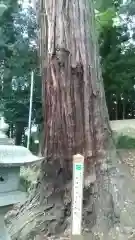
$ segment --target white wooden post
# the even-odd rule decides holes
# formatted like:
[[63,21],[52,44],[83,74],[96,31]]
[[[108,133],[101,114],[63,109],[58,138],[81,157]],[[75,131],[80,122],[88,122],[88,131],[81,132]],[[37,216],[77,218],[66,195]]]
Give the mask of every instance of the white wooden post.
[[32,110],[33,96],[34,81],[34,73],[32,70],[31,75],[31,82],[30,95],[30,99],[29,114],[28,128],[28,132],[27,145],[28,150],[30,146],[30,142],[31,130],[31,126],[32,114]]
[[72,192],[72,239],[80,239],[82,234],[82,215],[83,199],[83,195],[84,177],[84,156],[78,154],[73,156],[73,175]]

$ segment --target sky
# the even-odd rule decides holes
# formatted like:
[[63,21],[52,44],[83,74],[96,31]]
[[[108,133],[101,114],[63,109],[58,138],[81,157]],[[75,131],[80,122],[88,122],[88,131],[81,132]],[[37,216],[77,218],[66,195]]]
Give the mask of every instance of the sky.
[[32,1],[33,3],[33,0],[29,1],[31,0],[19,0],[20,3],[22,3],[24,9],[28,7],[29,6],[33,6]]

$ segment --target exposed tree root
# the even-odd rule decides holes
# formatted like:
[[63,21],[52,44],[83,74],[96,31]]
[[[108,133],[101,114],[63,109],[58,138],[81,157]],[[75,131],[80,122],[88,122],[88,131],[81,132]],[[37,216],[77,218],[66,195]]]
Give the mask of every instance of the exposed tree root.
[[[111,240],[116,239],[120,240],[135,239],[135,185],[131,177],[122,164],[117,161],[117,156],[115,152],[111,151],[108,156],[106,156],[107,161],[106,164],[102,164],[102,170],[99,178],[93,183],[85,185],[84,192],[84,198],[83,203],[84,207],[83,216],[83,230],[89,234],[93,234],[93,238],[103,240]],[[64,236],[64,231],[71,228],[71,220],[70,216],[71,212],[71,179],[64,184],[62,178],[63,176],[62,171],[56,181],[54,174],[54,170],[52,170],[48,176],[44,178],[45,182],[40,188],[44,186],[44,191],[42,188],[42,195],[37,194],[34,198],[26,202],[10,220],[11,221],[9,227],[13,240],[33,240],[40,236],[50,236],[54,235],[55,239]],[[57,182],[58,191],[53,190]],[[46,168],[53,169],[46,162]],[[39,184],[37,187],[37,191],[39,194]],[[53,181],[50,177],[53,173]]]

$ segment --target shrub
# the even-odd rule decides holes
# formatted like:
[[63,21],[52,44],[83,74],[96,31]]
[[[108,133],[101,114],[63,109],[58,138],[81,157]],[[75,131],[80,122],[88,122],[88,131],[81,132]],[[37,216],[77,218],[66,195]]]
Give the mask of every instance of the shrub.
[[119,135],[117,138],[117,140],[115,140],[116,144],[116,148],[119,149],[135,149],[135,138],[123,135]]

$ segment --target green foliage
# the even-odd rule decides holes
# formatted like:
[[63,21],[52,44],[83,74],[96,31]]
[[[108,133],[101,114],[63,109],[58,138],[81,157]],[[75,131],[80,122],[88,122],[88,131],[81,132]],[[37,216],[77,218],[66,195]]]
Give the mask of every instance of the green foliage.
[[37,39],[37,31],[36,16],[32,8],[28,8],[27,11],[23,11],[21,5],[19,5],[17,0],[6,0],[5,3],[7,7],[3,13],[0,17],[0,77],[1,75],[0,84],[0,99],[2,107],[5,117],[11,128],[15,127],[14,134],[16,139],[19,139],[18,144],[21,144],[21,139],[25,129],[28,124],[29,106],[30,84],[30,79],[31,71],[34,71],[34,87],[33,106],[33,110],[32,121],[38,124],[42,123],[42,114],[41,107],[42,109],[41,96],[41,78],[39,74],[37,55],[37,47],[36,43]]
[[113,20],[116,16],[116,13],[114,8],[108,8],[106,11],[97,13],[96,15],[97,27],[98,31],[99,31],[103,30],[101,29],[108,26],[111,26],[113,24]]
[[7,7],[4,3],[0,3],[0,18],[2,16],[7,8]]
[[[30,8],[24,12],[17,0],[5,0],[4,2],[6,6],[2,14],[0,12],[0,79],[0,100],[4,110],[4,114],[11,128],[15,127],[14,135],[23,135],[28,123],[29,105],[30,81],[30,74],[32,70],[35,72],[34,93],[33,102],[33,112],[32,121],[37,124],[42,124],[42,118],[41,83],[41,78],[39,74],[37,55],[38,50],[36,45],[38,29],[36,23],[36,17],[34,11]],[[121,119],[124,115],[127,119],[131,113],[134,116],[133,110],[135,106],[135,93],[134,89],[135,81],[135,73],[134,69],[135,63],[135,47],[134,43],[135,29],[132,23],[134,12],[134,0],[127,1],[123,6],[121,0],[96,0],[95,3],[97,26],[99,38],[100,52],[103,77],[107,102],[109,109],[110,118],[113,119],[117,116]],[[130,31],[128,25],[121,21],[121,13],[124,13],[130,22]],[[119,21],[119,24],[114,24],[116,17]]]
[[107,9],[114,8],[117,10],[122,2],[122,0],[95,0],[95,9],[96,9],[101,12],[105,12]]
[[131,17],[135,15],[135,1],[133,0],[129,0],[125,1],[125,5],[124,3],[123,5],[120,12],[123,14],[127,14],[130,18]]
[[96,16],[97,28],[98,33],[100,33],[103,29],[105,27],[109,27],[113,25],[114,20],[117,16],[117,12],[121,3],[121,0],[113,1],[115,0],[96,0],[95,3]]
[[[119,21],[119,24],[115,25],[113,20],[115,19],[113,14],[111,16],[110,7],[102,14],[105,15],[106,24],[104,20],[102,26],[100,21],[99,39],[101,60],[103,76],[107,102],[108,107],[110,116],[111,119],[115,119],[119,118],[120,119],[125,118],[134,117],[134,112],[133,112],[135,100],[135,94],[134,90],[135,80],[135,73],[134,69],[135,61],[135,46],[133,41],[134,37],[134,30],[130,21],[130,25],[129,25],[121,20],[121,9],[124,9],[120,4],[113,4],[111,9],[115,10],[115,15]],[[130,19],[128,14],[128,18],[126,20]],[[106,11],[109,13],[106,15]]]
[[116,148],[119,149],[135,149],[135,138],[133,138],[128,136],[120,135],[117,140],[116,144]]

